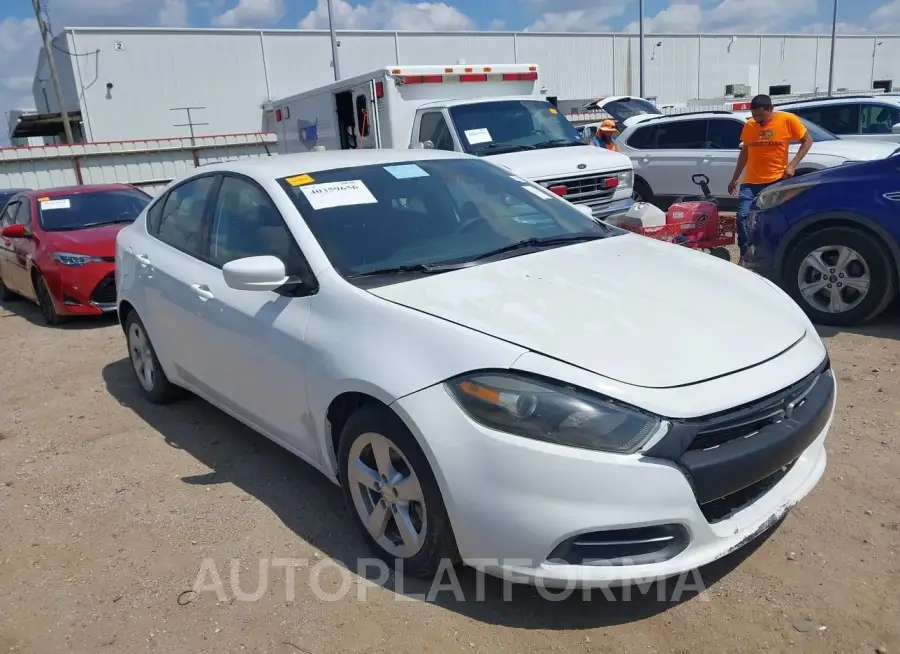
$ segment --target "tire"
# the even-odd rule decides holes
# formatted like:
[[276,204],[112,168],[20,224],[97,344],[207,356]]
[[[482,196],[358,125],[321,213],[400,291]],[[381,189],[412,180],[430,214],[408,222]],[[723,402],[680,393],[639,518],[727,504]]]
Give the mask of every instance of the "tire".
[[731,257],[730,253],[727,248],[723,247],[715,247],[710,250],[710,254],[713,256],[731,262]]
[[654,202],[654,195],[649,185],[641,177],[635,177],[632,198],[635,202],[643,202],[653,204]]
[[[424,454],[412,435],[397,415],[385,406],[372,404],[361,408],[348,419],[341,433],[338,457],[341,483],[345,501],[364,540],[375,555],[389,565],[397,566],[401,560],[404,574],[420,578],[433,578],[440,569],[441,561],[448,560],[455,566],[459,561],[455,539],[437,482]],[[406,546],[401,539],[398,518],[411,527],[409,532],[418,536],[416,545]],[[375,450],[389,454],[388,465],[375,463]],[[377,513],[385,518],[371,529],[367,525]],[[421,501],[403,501],[403,496],[418,497]],[[363,463],[351,468],[351,461]],[[394,485],[389,482],[400,477],[402,482],[393,481]],[[383,486],[385,477],[389,483]]]
[[43,319],[46,325],[51,326],[57,326],[64,322],[64,318],[57,312],[45,279],[40,273],[35,273],[33,280],[36,299]]
[[[886,308],[896,292],[893,265],[888,254],[876,238],[856,228],[841,226],[826,228],[803,239],[792,248],[785,261],[783,287],[815,323],[839,327],[851,326],[869,320]],[[843,308],[829,305],[829,299],[840,298]],[[818,271],[812,263],[814,257],[824,265]],[[809,285],[805,297],[800,287],[801,281]],[[867,279],[869,284],[864,291],[859,288]],[[855,280],[852,285],[847,280]]]
[[168,404],[180,398],[183,394],[183,390],[170,382],[162,368],[142,322],[135,311],[131,311],[126,319],[125,330],[129,356],[132,368],[142,392],[143,396],[153,404]]

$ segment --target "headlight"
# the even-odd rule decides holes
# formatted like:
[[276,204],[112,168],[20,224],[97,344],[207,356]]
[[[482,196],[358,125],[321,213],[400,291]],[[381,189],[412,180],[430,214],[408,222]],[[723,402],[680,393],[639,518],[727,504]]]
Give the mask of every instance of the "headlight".
[[662,424],[660,419],[588,394],[573,388],[506,373],[476,373],[449,381],[445,385],[461,407],[473,420],[489,428],[524,437],[574,447],[624,454],[633,453],[646,443]]
[[633,185],[634,175],[633,170],[629,170],[618,174],[618,186],[631,188]]
[[798,184],[780,188],[776,188],[766,189],[759,193],[754,201],[754,205],[761,210],[767,210],[778,206],[790,200],[817,184]]
[[51,257],[57,262],[63,265],[73,267],[79,267],[91,263],[104,261],[101,257],[90,256],[81,254],[58,252],[52,254]]

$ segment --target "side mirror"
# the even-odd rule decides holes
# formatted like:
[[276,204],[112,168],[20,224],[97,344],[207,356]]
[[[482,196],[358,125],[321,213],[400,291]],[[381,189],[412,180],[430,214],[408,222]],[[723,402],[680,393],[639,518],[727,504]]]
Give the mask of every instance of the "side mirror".
[[900,123],[892,125],[892,133],[895,134],[900,134]]
[[589,218],[594,219],[593,212],[590,206],[582,204],[574,204],[573,206],[580,212],[584,215]]
[[257,291],[272,291],[284,285],[288,280],[284,263],[275,256],[266,255],[239,259],[226,263],[223,267],[223,275],[225,283],[231,288],[238,290]]
[[429,140],[428,140],[423,143],[422,144],[423,149],[431,150],[435,147],[433,142]]
[[4,238],[28,238],[30,236],[24,224],[15,224],[4,227],[0,233]]

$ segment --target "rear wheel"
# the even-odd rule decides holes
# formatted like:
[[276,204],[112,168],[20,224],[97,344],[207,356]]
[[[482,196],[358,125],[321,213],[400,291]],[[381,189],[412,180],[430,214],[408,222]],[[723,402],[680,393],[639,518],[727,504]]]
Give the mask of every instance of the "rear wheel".
[[886,308],[896,291],[892,264],[888,255],[876,238],[861,230],[851,227],[830,227],[815,233],[804,239],[793,248],[787,258],[784,270],[784,287],[815,323],[834,326],[849,326],[871,319]]

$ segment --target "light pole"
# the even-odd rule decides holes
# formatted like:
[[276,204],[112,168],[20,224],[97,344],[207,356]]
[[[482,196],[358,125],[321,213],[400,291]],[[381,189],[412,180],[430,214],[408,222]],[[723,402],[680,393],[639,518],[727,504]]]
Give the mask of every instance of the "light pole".
[[836,44],[836,32],[837,22],[838,0],[834,0],[831,42],[830,62],[829,67],[828,92],[828,97],[833,96],[834,67]]
[[340,81],[340,75],[338,55],[338,43],[335,31],[333,17],[333,0],[327,0],[327,8],[331,43],[334,77],[335,81]]
[[639,0],[639,94],[641,98],[645,97],[644,64],[644,0]]

